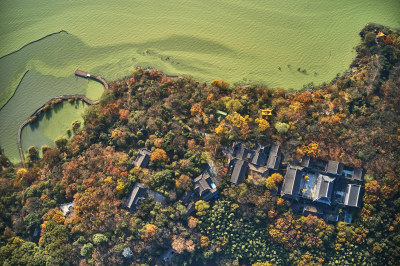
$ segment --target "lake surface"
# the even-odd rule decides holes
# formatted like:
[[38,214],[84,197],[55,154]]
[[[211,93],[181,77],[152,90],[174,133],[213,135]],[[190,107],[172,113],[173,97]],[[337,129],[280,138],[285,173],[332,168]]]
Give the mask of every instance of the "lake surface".
[[[110,81],[127,75],[137,66],[156,68],[172,75],[187,74],[207,83],[214,79],[225,79],[232,83],[264,83],[271,87],[280,86],[285,88],[300,89],[304,84],[328,82],[338,74],[345,71],[355,56],[354,48],[359,42],[358,33],[366,23],[373,22],[400,28],[400,0],[359,0],[315,1],[275,0],[265,1],[245,0],[198,1],[190,0],[151,0],[143,1],[129,0],[107,1],[103,0],[93,1],[54,1],[2,0],[0,6],[0,56],[3,56],[47,35],[63,30],[67,32],[53,35],[30,45],[11,55],[0,59],[0,107],[15,93],[13,97],[0,112],[0,125],[13,125],[31,115],[28,111],[10,115],[2,110],[18,110],[17,106],[8,106],[23,101],[15,98],[22,94],[14,91],[24,73],[29,70],[44,79],[58,80],[57,93],[70,94],[78,88],[69,85],[74,80],[73,71],[78,68],[93,74],[100,74]],[[18,89],[23,90],[22,96],[29,98],[30,111],[44,103],[50,87],[37,82],[37,86],[44,86],[46,94],[39,92],[23,81]],[[9,141],[16,142],[14,138],[3,135],[6,130],[0,127],[0,143],[7,155],[13,154]],[[91,92],[93,97],[99,94],[82,85],[80,93]],[[307,72],[298,72],[299,68]]]
[[[68,77],[62,77],[46,76],[34,71],[29,71],[25,76],[15,94],[5,106],[0,111],[0,145],[4,150],[5,154],[14,162],[18,162],[20,160],[17,143],[17,134],[19,125],[24,121],[46,102],[52,98],[67,92],[67,94],[85,94],[93,97],[91,99],[97,99],[103,91],[103,86],[97,82],[81,78],[75,77],[73,74]],[[71,123],[76,120],[82,120],[80,115],[87,104],[75,104],[73,109],[68,102],[64,102],[56,106],[56,108],[40,118],[33,126],[28,125],[23,129],[22,142],[25,153],[28,147],[33,145],[39,148],[45,143],[41,140],[48,139],[48,145],[54,146],[53,140],[62,135],[66,136],[66,128],[71,127]]]
[[[82,101],[77,101],[70,103],[67,101],[63,101],[62,103],[58,104],[52,109],[41,115],[39,120],[24,127],[21,136],[23,150],[27,151],[30,146],[35,146],[39,148],[44,145],[49,145],[54,147],[54,140],[60,136],[71,137],[73,134],[72,129],[69,135],[66,130],[72,128],[72,122],[77,120],[83,124],[82,114],[87,106],[87,104]],[[70,124],[69,121],[72,121]]]

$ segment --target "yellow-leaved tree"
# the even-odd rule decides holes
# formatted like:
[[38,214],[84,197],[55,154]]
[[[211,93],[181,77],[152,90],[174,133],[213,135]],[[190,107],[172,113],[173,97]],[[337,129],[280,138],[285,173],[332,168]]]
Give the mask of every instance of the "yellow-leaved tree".
[[283,177],[282,175],[278,173],[275,173],[273,174],[267,178],[266,183],[266,187],[271,190],[272,190],[277,188],[277,184],[281,183],[283,181]]
[[199,216],[202,216],[206,214],[206,212],[209,208],[210,206],[207,202],[203,200],[200,200],[195,203],[195,208],[197,212],[198,217]]
[[215,130],[215,132],[219,135],[225,135],[232,134],[233,136],[236,135],[245,139],[247,139],[249,133],[251,132],[248,123],[250,120],[248,115],[244,116],[239,115],[241,114],[235,112],[235,113],[232,114],[227,116],[223,119]]
[[255,121],[258,125],[259,126],[259,130],[262,132],[266,130],[266,129],[270,127],[270,125],[268,121],[262,118],[256,118]]

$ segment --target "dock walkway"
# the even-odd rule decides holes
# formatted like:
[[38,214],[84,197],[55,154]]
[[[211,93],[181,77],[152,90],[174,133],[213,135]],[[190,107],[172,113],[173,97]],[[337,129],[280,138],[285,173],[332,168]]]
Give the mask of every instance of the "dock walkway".
[[90,74],[86,72],[80,70],[76,70],[75,73],[75,75],[81,77],[91,79],[101,83],[104,87],[106,91],[107,90],[109,89],[109,86],[105,79],[101,76],[93,76]]

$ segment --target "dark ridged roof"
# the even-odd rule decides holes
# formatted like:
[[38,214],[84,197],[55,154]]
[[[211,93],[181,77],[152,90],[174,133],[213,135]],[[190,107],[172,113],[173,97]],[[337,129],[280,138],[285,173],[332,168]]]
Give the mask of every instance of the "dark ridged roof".
[[217,189],[211,187],[210,183],[214,183],[208,171],[205,171],[193,181],[194,183],[194,189],[203,200],[208,200],[212,198],[213,196],[217,194]]
[[133,162],[134,166],[141,167],[141,168],[145,168],[147,167],[150,160],[151,151],[150,151],[146,149],[142,149],[138,151],[138,154],[136,160]]
[[145,185],[139,184],[135,184],[125,204],[125,205],[128,209],[132,211],[136,211],[138,205],[140,200],[146,198],[147,198],[147,188],[143,186]]
[[277,170],[279,169],[280,161],[281,157],[280,159],[281,152],[280,154],[280,147],[277,145],[273,144],[270,149],[268,158],[267,167],[271,169]]
[[297,199],[299,197],[300,191],[300,187],[302,175],[302,171],[300,169],[292,167],[293,166],[288,165],[286,174],[285,175],[281,193],[282,196],[285,196]]
[[343,164],[337,161],[328,161],[328,162],[326,170],[327,173],[336,174],[337,174],[341,175],[343,170]]
[[242,183],[245,178],[249,167],[247,162],[242,160],[237,160],[234,165],[234,169],[233,169],[230,181],[235,184],[237,185],[241,183]]
[[356,184],[348,184],[345,197],[344,204],[345,205],[352,207],[360,207],[361,186]]
[[333,183],[335,179],[327,176],[321,175],[319,175],[317,180],[316,187],[316,191],[315,191],[313,200],[319,202],[324,203],[330,205],[331,203],[331,198],[333,187]]
[[164,204],[165,200],[165,197],[159,193],[148,189],[144,185],[140,183],[136,183],[133,188],[130,194],[125,203],[125,206],[131,211],[136,211],[140,201],[141,200],[149,197],[154,199],[154,201],[159,203]]

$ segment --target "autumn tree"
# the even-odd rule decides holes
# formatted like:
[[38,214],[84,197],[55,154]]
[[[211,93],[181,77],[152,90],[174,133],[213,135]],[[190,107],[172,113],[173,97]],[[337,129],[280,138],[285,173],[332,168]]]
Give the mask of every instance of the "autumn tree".
[[171,245],[173,249],[177,251],[177,253],[181,254],[182,253],[185,251],[191,252],[194,251],[195,247],[195,245],[193,241],[191,239],[187,240],[183,237],[179,235],[174,235],[172,238],[172,243]]
[[239,100],[235,99],[229,99],[225,102],[225,106],[227,110],[231,113],[237,112],[238,111],[243,108],[243,106],[241,102]]
[[142,232],[141,238],[146,241],[149,241],[154,240],[159,228],[156,226],[152,224],[146,224],[143,229],[143,234]]
[[192,186],[192,181],[190,177],[186,175],[182,174],[180,177],[175,180],[176,187],[180,189],[187,190],[185,191],[190,191]]
[[215,132],[219,135],[226,136],[230,136],[234,138],[242,138],[247,139],[248,136],[251,131],[248,123],[249,119],[249,115],[243,116],[238,113],[234,113],[234,114],[226,116],[220,123],[216,129],[215,127]]
[[266,129],[270,127],[270,125],[268,121],[262,118],[257,118],[256,117],[255,122],[258,124],[260,132],[264,132]]
[[156,138],[154,141],[154,146],[157,148],[161,148],[163,142],[163,138]]
[[157,148],[151,153],[150,160],[153,162],[168,162],[169,160],[169,159],[165,151],[166,150],[160,149],[162,148]]
[[93,243],[97,246],[103,245],[107,244],[109,240],[108,240],[107,236],[106,236],[103,234],[97,233],[99,234],[94,234],[93,237]]
[[129,116],[130,112],[129,110],[125,109],[119,109],[119,119],[122,120],[127,120]]
[[211,241],[210,240],[207,236],[201,236],[200,241],[200,245],[203,249],[204,248],[209,246]]
[[43,249],[45,253],[49,254],[49,256],[46,260],[46,264],[53,265],[60,265],[64,264],[68,262],[68,257],[71,249],[70,238],[70,234],[65,226],[57,223],[53,220],[51,220],[42,225],[42,232],[41,237],[39,241],[39,245],[41,249]]
[[302,147],[298,147],[297,149],[297,153],[300,157],[307,156],[316,157],[318,156],[320,151],[319,151],[318,147],[319,147],[318,143],[314,142],[311,142],[311,143],[307,145],[303,145]]
[[266,183],[266,187],[270,190],[278,189],[277,188],[277,184],[281,183],[283,181],[283,177],[282,175],[278,173],[275,173],[273,174],[267,178]]
[[198,219],[192,216],[190,216],[188,222],[188,226],[191,230],[192,229],[196,228],[198,221]]
[[267,261],[263,262],[258,262],[251,265],[253,266],[270,266],[274,265],[272,264]]
[[64,218],[64,214],[57,208],[52,208],[54,209],[50,209],[42,218],[45,223],[51,220],[59,224],[64,224],[65,219]]
[[229,83],[223,80],[213,80],[211,83],[211,85],[220,89],[227,90],[229,87],[230,86]]
[[28,148],[28,152],[27,159],[33,162],[39,160],[39,151],[36,147],[32,146]]
[[190,110],[192,116],[201,115],[204,113],[202,108],[201,103],[197,103],[193,104]]
[[52,148],[48,145],[43,145],[42,144],[41,149],[43,155],[50,149]]
[[68,139],[62,136],[63,137],[59,137],[55,140],[55,144],[60,151],[65,152],[66,150],[67,145],[68,143]]
[[207,210],[208,210],[210,206],[207,202],[203,200],[200,200],[195,203],[195,208],[197,212],[197,215],[201,216],[205,215]]
[[187,142],[187,144],[188,148],[192,150],[196,148],[196,140],[194,139],[189,139]]
[[77,120],[73,122],[72,125],[72,129],[75,134],[77,131],[81,126],[81,122],[78,120]]
[[277,122],[275,125],[275,128],[279,134],[283,135],[287,133],[289,129],[289,125],[286,123],[281,122]]

